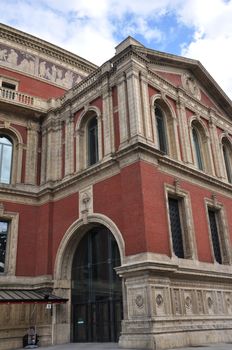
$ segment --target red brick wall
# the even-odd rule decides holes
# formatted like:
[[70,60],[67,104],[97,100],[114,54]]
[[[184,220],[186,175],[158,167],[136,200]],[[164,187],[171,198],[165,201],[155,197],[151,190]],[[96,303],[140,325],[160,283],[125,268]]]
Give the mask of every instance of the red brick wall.
[[[122,234],[125,242],[126,255],[130,255],[148,251],[163,254],[170,256],[168,217],[165,200],[164,184],[174,185],[175,177],[162,172],[154,165],[141,161],[121,169],[120,173],[116,175],[97,183],[93,186],[94,202],[94,212],[103,214],[110,218],[117,226]],[[13,203],[4,203],[5,211],[19,212],[19,229],[17,259],[17,275],[26,276],[49,274],[53,272],[56,255],[61,241],[66,231],[78,218],[78,194],[75,193],[53,203],[47,203],[40,206],[25,205]],[[194,231],[199,261],[212,262],[207,215],[205,208],[205,198],[212,198],[212,193],[202,187],[186,181],[180,181],[180,188],[189,193],[193,215]],[[230,238],[232,238],[232,214],[231,199],[218,194],[218,201],[224,205],[229,228]]]
[[12,71],[2,68],[0,68],[0,74],[6,77],[18,80],[19,85],[18,86],[18,91],[34,96],[40,97],[41,98],[48,99],[53,97],[55,98],[61,96],[67,91],[63,88],[58,87],[48,83],[48,82],[43,81]]

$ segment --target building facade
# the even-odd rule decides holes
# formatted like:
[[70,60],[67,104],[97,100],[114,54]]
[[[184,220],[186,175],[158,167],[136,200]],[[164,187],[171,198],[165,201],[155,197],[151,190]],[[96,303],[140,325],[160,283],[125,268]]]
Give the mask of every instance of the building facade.
[[[232,103],[202,65],[197,61],[148,49],[130,37],[117,46],[115,56],[100,67],[53,45],[1,24],[0,32],[0,349],[20,348],[27,327],[35,325],[42,344],[57,344],[69,342],[119,342],[122,347],[129,348],[163,349],[232,340],[231,236],[232,232]],[[33,290],[38,296],[42,289],[50,292],[37,299],[32,297]]]

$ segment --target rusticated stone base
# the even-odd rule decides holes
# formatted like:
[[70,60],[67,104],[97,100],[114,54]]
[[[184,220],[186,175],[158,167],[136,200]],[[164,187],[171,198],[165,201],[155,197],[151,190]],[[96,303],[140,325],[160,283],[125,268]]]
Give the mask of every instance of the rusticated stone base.
[[134,348],[158,350],[189,346],[232,341],[232,306],[231,267],[201,263],[193,260],[173,259],[158,256],[151,254],[143,254],[128,258],[128,263],[118,268],[118,272],[124,279],[124,319],[122,323],[122,331],[119,343],[123,348]]
[[119,344],[121,347],[131,349],[129,348],[139,349],[160,350],[190,346],[196,346],[215,343],[228,342],[232,342],[232,330],[225,330],[213,330],[181,332],[169,333],[162,334],[130,335],[124,335],[120,337]]

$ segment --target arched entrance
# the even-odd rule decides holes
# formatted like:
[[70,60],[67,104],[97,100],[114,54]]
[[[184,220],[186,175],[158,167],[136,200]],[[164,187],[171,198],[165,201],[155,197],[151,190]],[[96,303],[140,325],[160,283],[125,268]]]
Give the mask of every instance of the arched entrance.
[[118,246],[116,241],[109,229],[102,225],[99,225],[92,228],[83,236],[78,245],[73,259],[72,270],[72,309],[73,331],[73,342],[117,342],[120,334],[122,315],[122,291],[121,280],[117,275],[114,268],[121,265],[120,256]]

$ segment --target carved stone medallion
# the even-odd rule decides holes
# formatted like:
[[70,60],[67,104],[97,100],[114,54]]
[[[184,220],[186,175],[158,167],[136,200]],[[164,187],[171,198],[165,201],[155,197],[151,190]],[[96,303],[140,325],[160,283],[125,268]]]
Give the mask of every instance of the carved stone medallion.
[[135,298],[135,304],[136,304],[138,308],[142,308],[144,305],[144,297],[140,294],[138,294]]

